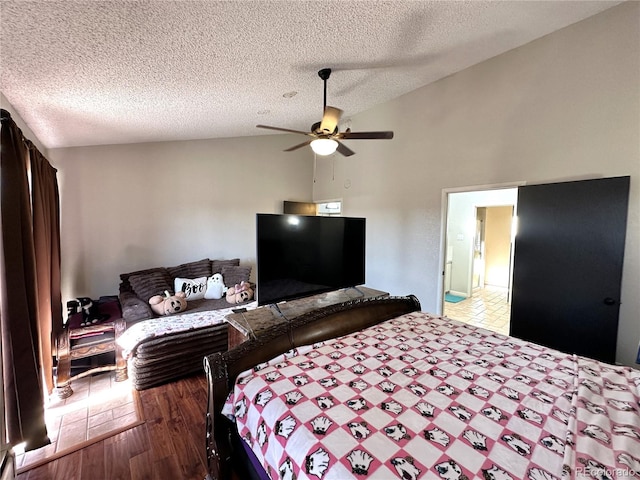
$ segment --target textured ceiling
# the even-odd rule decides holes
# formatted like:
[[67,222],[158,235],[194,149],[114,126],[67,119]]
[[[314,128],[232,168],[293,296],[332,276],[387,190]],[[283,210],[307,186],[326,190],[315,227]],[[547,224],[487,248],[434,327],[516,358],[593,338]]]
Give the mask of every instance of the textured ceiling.
[[328,84],[328,104],[344,109],[344,119],[408,92],[600,12],[621,2],[601,1],[376,1],[372,0],[274,1],[18,1],[0,0],[0,90],[46,148],[58,147],[262,135],[270,132],[254,128],[259,123],[307,131],[322,116],[323,84],[316,72],[325,66],[334,69]]

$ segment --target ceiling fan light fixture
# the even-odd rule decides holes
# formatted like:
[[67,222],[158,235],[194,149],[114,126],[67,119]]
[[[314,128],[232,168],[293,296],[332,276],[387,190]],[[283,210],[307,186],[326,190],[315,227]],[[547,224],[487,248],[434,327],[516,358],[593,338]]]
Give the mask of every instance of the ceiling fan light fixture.
[[[312,125],[310,131],[303,131],[286,128],[264,125],[255,125],[259,128],[303,135],[313,138],[284,150],[290,152],[310,145],[316,155],[327,156],[337,152],[346,157],[352,156],[355,152],[337,140],[380,139],[393,139],[393,131],[352,132],[349,127],[343,132],[339,132],[339,124],[343,111],[338,108],[327,105],[327,81],[331,73],[331,69],[327,68],[319,70],[318,74],[324,83],[324,105],[322,120]],[[293,96],[296,92],[292,91],[282,95],[286,97]]]
[[327,138],[320,138],[313,140],[310,144],[311,148],[316,154],[324,156],[332,154],[335,152],[338,146],[338,142],[335,140]]

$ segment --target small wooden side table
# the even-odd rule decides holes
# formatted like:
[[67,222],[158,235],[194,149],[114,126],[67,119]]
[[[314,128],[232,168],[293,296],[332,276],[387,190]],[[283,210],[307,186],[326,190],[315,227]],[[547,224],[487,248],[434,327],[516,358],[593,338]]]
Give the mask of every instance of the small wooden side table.
[[[99,310],[101,314],[110,315],[106,321],[94,325],[80,326],[82,319],[82,313],[71,315],[57,339],[57,363],[55,379],[55,391],[58,397],[62,399],[66,398],[73,394],[70,383],[74,380],[99,372],[116,370],[116,381],[122,381],[127,379],[127,366],[119,346],[116,340],[126,330],[126,323],[122,316],[118,300],[114,300],[99,304]],[[71,377],[71,361],[94,356],[113,351],[115,354],[115,363],[91,368]]]
[[295,318],[316,309],[352,300],[364,298],[384,297],[389,296],[388,292],[381,291],[361,286],[356,288],[350,288],[333,291],[304,298],[280,303],[276,306],[272,305],[260,307],[256,309],[227,315],[226,320],[228,324],[228,348],[231,349],[249,339],[255,338],[264,330],[277,324],[295,320]]

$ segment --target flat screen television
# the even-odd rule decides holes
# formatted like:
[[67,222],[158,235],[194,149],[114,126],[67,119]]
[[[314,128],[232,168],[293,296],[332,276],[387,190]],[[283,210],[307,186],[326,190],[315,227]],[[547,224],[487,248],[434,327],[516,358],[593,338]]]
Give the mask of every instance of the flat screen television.
[[365,281],[365,237],[366,223],[365,218],[313,216],[302,216],[287,214],[257,214],[257,281],[256,292],[258,305],[266,305],[303,297],[338,289],[362,285]]

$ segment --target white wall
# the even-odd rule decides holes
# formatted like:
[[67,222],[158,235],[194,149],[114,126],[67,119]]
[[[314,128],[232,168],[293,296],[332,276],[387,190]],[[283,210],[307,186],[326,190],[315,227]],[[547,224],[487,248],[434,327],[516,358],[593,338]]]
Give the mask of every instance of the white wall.
[[118,293],[119,273],[157,266],[169,266],[205,258],[240,258],[242,264],[255,266],[255,216],[256,212],[281,213],[283,200],[311,201],[312,159],[297,153],[282,153],[292,138],[280,135],[195,141],[52,149],[49,156],[51,163],[58,168],[61,197],[62,300],[85,295],[93,297]]
[[352,120],[352,130],[395,130],[393,141],[354,141],[347,143],[358,153],[348,159],[337,155],[319,160],[313,199],[343,198],[344,215],[368,217],[367,285],[396,294],[416,293],[425,311],[441,310],[442,232],[442,190],[447,188],[516,182],[541,183],[588,178],[632,175],[622,289],[617,360],[633,366],[640,338],[640,297],[637,293],[640,279],[640,2],[626,3],[356,116]]

